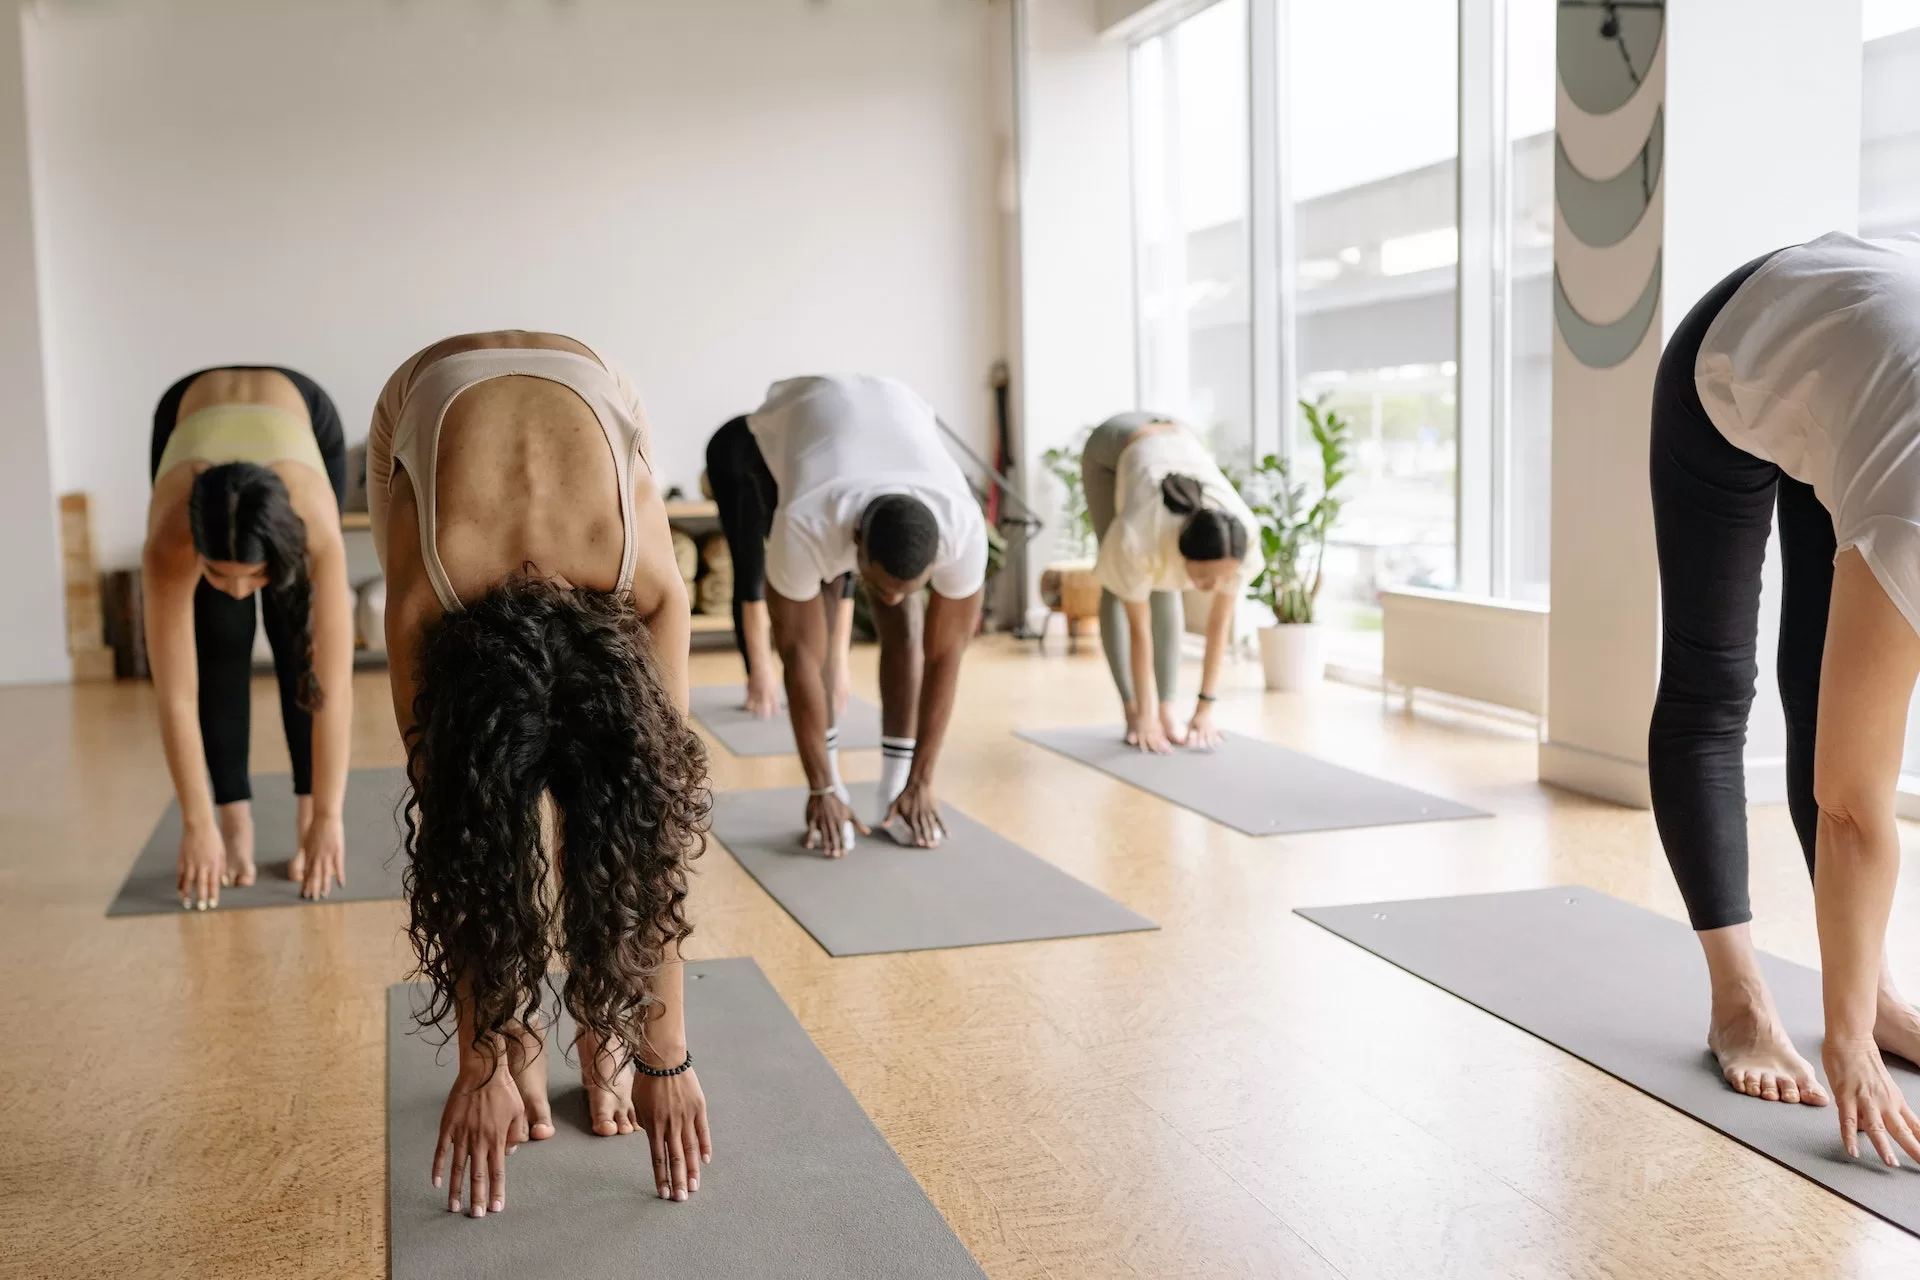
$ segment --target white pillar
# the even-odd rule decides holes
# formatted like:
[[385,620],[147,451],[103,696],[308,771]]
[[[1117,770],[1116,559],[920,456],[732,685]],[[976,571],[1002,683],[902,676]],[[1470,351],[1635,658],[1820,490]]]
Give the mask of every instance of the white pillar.
[[7,620],[0,628],[0,684],[60,681],[71,677],[65,652],[64,597],[59,575],[56,512],[48,442],[25,96],[23,16],[16,0],[0,0],[0,607]]
[[1859,0],[1686,0],[1669,8],[1562,3],[1559,11],[1559,75],[1552,493],[1552,602],[1547,736],[1539,753],[1542,780],[1621,803],[1647,805],[1646,733],[1659,671],[1659,611],[1647,468],[1650,392],[1663,341],[1702,293],[1740,264],[1771,249],[1857,225],[1862,37]]

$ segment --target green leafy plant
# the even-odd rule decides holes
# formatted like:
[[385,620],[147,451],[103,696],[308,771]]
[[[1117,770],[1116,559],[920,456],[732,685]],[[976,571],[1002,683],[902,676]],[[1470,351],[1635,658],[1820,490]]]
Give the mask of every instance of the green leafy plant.
[[1295,478],[1293,458],[1285,454],[1268,454],[1249,472],[1231,477],[1258,521],[1263,567],[1249,585],[1249,596],[1271,610],[1277,623],[1311,623],[1322,582],[1326,544],[1344,503],[1340,488],[1349,475],[1351,428],[1349,421],[1328,408],[1321,402],[1300,401],[1300,408],[1318,449],[1320,474],[1316,486]]
[[1083,485],[1081,457],[1092,428],[1084,428],[1070,443],[1046,450],[1041,456],[1044,467],[1063,491],[1060,536],[1063,549],[1075,558],[1089,558],[1093,553],[1094,536]]

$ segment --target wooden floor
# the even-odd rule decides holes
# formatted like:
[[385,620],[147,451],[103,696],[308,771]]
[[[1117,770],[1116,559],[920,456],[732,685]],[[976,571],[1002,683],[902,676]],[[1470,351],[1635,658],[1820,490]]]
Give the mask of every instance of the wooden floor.
[[[753,955],[988,1274],[992,1277],[1812,1277],[1920,1275],[1920,1242],[1698,1124],[1290,915],[1294,905],[1582,883],[1677,916],[1680,906],[1647,817],[1537,786],[1532,731],[1442,710],[1405,716],[1364,691],[1332,684],[1303,696],[1262,695],[1252,666],[1234,669],[1219,711],[1225,724],[1496,811],[1497,819],[1258,840],[1241,836],[1009,735],[1010,728],[1103,720],[1114,713],[1098,655],[1070,658],[991,638],[972,653],[941,777],[943,797],[1163,925],[1159,933],[831,960],[717,848],[703,861],[693,902],[693,956]],[[108,920],[103,911],[169,796],[149,688],[101,686],[0,690],[0,1276],[384,1277],[384,989],[409,968],[397,902]],[[1755,810],[1755,895],[1761,943],[1796,960],[1815,960],[1810,891],[1783,810]],[[399,763],[382,674],[359,676],[356,765]],[[801,782],[795,760],[739,760],[714,752],[720,788]],[[1920,905],[1904,894],[1895,914],[1895,969],[1920,987]],[[255,690],[255,769],[286,767],[266,685]],[[750,1149],[752,1134],[721,1132],[711,1179]],[[731,654],[698,657],[696,683],[738,679]],[[873,652],[860,650],[855,680],[873,697]],[[871,752],[848,755],[850,778],[877,774]]]

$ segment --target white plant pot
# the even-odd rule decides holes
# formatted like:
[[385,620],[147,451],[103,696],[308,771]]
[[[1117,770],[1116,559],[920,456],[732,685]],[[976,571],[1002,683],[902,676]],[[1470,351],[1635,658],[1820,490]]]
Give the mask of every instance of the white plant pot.
[[1295,691],[1310,688],[1323,680],[1326,662],[1326,634],[1324,625],[1291,623],[1262,627],[1258,633],[1261,659],[1266,689],[1280,691]]

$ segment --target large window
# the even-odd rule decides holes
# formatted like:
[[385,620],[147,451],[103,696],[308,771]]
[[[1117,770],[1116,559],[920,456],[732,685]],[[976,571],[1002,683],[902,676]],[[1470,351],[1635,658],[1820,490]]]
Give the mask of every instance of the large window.
[[1551,411],[1554,53],[1557,0],[1223,0],[1136,44],[1132,62],[1141,407],[1177,413],[1211,438],[1223,464],[1279,447],[1311,459],[1294,399],[1321,400],[1354,423],[1354,473],[1327,566],[1321,614],[1336,629],[1336,662],[1378,668],[1381,589],[1415,585],[1544,601],[1548,578]]
[[[1294,370],[1300,398],[1325,401],[1355,424],[1354,474],[1328,559],[1321,614],[1336,630],[1335,660],[1378,667],[1379,587],[1405,585],[1451,588],[1456,584],[1457,491],[1456,264],[1458,257],[1455,162],[1458,134],[1458,21],[1451,5],[1430,0],[1291,0],[1286,9],[1282,161],[1292,199]],[[1303,424],[1289,412],[1293,448],[1304,456]]]
[[1920,231],[1920,0],[1867,0],[1863,7],[1865,45],[1863,49],[1861,183],[1861,234],[1868,236],[1886,236]]
[[1249,273],[1249,133],[1247,0],[1224,0],[1135,47],[1133,55],[1133,120],[1139,333],[1140,407],[1178,416],[1209,439],[1223,464],[1243,462],[1250,456],[1252,364]]

